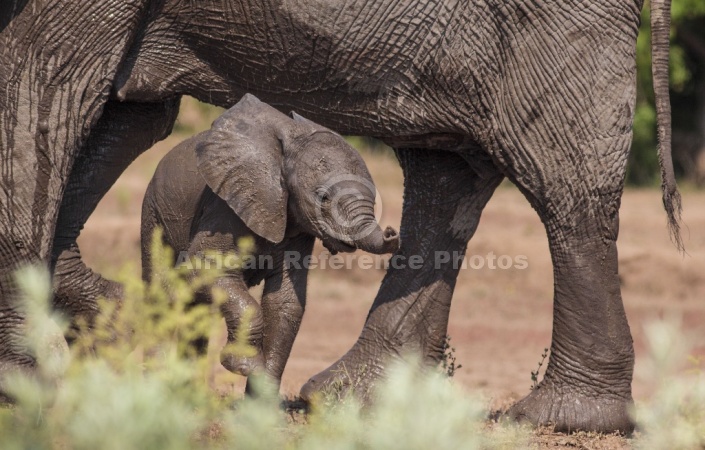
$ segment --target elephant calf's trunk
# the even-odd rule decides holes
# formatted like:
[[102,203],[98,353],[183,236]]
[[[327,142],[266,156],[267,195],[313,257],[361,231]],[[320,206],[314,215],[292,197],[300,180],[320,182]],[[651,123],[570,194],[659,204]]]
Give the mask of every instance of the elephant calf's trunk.
[[357,246],[358,248],[373,254],[379,254],[394,253],[399,249],[400,243],[400,238],[398,232],[389,226],[383,231],[376,223],[373,230],[364,237],[357,241]]

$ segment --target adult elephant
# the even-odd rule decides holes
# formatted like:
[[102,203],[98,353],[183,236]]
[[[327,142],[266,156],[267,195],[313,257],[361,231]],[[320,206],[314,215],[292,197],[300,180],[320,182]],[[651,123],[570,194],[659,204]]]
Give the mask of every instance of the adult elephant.
[[[462,0],[394,1],[274,0],[267,2],[240,0],[96,0],[4,0],[0,10],[0,151],[2,155],[0,370],[31,369],[35,361],[16,338],[23,328],[23,316],[14,306],[15,288],[9,274],[25,262],[51,261],[57,283],[56,304],[72,314],[92,317],[98,293],[119,298],[120,288],[84,267],[74,241],[90,212],[125,167],[141,152],[170,132],[182,93],[219,106],[231,106],[247,91],[281,108],[291,108],[342,133],[377,136],[394,146],[406,178],[399,256],[422,255],[422,269],[392,269],[387,273],[357,344],[331,368],[311,379],[302,390],[304,396],[332,385],[347,386],[352,378],[368,385],[384,373],[386,359],[414,349],[431,361],[440,357],[457,270],[451,263],[436,269],[434,257],[438,251],[463,253],[477,226],[482,209],[505,176],[518,186],[539,214],[547,230],[554,267],[555,290],[553,339],[547,372],[539,387],[513,407],[509,414],[538,424],[553,423],[560,430],[628,431],[633,427],[628,415],[634,356],[631,336],[622,303],[617,268],[618,214],[635,105],[635,48],[642,0]],[[668,66],[669,0],[652,0],[652,36],[664,201],[676,239],[680,204],[671,165]]]

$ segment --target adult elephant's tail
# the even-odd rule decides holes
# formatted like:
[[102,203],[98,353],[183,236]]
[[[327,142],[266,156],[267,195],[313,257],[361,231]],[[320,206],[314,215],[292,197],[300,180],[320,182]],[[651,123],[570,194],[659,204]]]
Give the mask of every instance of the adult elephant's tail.
[[671,111],[669,95],[669,55],[670,17],[671,0],[651,0],[651,35],[652,57],[652,72],[658,127],[658,138],[659,146],[658,153],[661,172],[663,201],[668,218],[669,229],[673,242],[679,250],[683,251],[684,247],[680,232],[681,214],[682,209],[681,197],[676,184],[672,159],[671,138]]

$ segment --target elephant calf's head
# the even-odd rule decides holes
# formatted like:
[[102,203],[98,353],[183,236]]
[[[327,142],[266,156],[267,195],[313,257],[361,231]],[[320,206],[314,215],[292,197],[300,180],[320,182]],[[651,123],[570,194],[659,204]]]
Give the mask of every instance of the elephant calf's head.
[[196,150],[199,170],[212,190],[224,199],[253,232],[274,243],[283,241],[287,224],[295,224],[306,232],[320,238],[331,252],[362,250],[378,254],[394,252],[399,248],[399,234],[390,227],[383,231],[375,220],[374,209],[376,190],[369,173],[360,155],[339,135],[294,113],[289,117],[248,94],[218,119]]

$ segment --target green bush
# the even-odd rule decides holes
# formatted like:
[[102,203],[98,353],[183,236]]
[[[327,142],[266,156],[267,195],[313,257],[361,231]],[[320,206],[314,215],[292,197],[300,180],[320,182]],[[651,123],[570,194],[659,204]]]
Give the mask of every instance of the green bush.
[[[314,405],[306,426],[290,424],[275,395],[270,395],[267,385],[257,387],[258,396],[238,399],[222,397],[208,387],[206,379],[215,362],[193,352],[187,341],[207,335],[220,319],[216,305],[190,306],[195,292],[208,286],[219,273],[209,270],[195,275],[169,266],[170,250],[159,245],[159,234],[153,244],[154,276],[150,284],[125,276],[126,298],[119,309],[107,301],[93,329],[82,326],[70,351],[61,337],[64,321],[50,314],[48,305],[50,285],[45,271],[30,267],[19,274],[19,283],[24,288],[29,341],[42,370],[35,376],[14,375],[7,381],[16,403],[0,411],[0,449],[70,449],[292,448],[435,448],[514,448],[525,439],[525,432],[516,426],[488,426],[484,420],[487,413],[481,401],[465,396],[442,374],[418,371],[415,363],[393,367],[389,381],[381,385],[379,402],[364,413],[352,397],[339,403]],[[248,351],[247,336],[241,336],[232,351]]]
[[[642,435],[637,441],[638,447],[645,449],[669,449],[678,450],[705,448],[705,373],[700,366],[700,361],[688,355],[689,348],[679,330],[678,321],[652,323],[646,326],[649,356],[643,366],[643,371],[656,387],[650,399],[636,409],[635,416]],[[691,369],[684,374],[680,369],[691,359]]]

